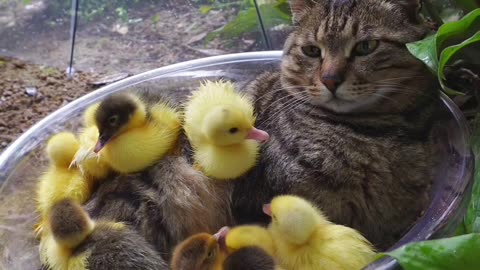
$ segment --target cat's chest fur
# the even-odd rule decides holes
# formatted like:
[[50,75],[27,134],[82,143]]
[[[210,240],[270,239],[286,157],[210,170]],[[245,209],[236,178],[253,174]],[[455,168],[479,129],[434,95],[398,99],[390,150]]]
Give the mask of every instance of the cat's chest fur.
[[261,204],[269,202],[272,197],[281,194],[295,194],[314,202],[332,221],[359,229],[370,240],[379,247],[388,247],[414,222],[428,202],[428,189],[431,179],[430,144],[428,140],[409,139],[394,134],[402,134],[402,130],[393,128],[384,134],[377,134],[375,130],[363,130],[351,125],[339,123],[305,106],[295,105],[295,101],[289,101],[288,94],[282,91],[277,75],[270,74],[267,78],[260,76],[260,82],[254,83],[251,89],[256,102],[258,128],[263,129],[270,133],[271,139],[262,149],[258,166],[236,184],[233,199],[236,218],[241,222],[268,222],[266,216],[261,213]]

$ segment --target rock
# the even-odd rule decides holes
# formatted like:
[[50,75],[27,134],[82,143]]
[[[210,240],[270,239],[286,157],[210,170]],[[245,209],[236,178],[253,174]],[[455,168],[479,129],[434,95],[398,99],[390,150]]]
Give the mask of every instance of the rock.
[[35,97],[38,93],[38,91],[36,87],[27,87],[25,90],[25,92],[28,96]]

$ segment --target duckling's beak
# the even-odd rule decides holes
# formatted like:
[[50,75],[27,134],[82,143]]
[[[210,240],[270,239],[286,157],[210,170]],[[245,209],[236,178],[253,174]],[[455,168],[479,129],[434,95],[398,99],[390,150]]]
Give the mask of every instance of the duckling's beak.
[[264,204],[262,208],[263,212],[267,215],[271,217],[272,215],[271,204]]
[[269,136],[270,137],[268,133],[262,130],[253,127],[248,133],[246,137],[246,139],[250,139],[260,142],[258,143],[263,143],[269,140]]
[[95,152],[93,153],[98,153],[108,142],[110,139],[110,138],[106,136],[100,135],[98,140],[93,151]]
[[231,229],[227,226],[226,226],[224,227],[223,227],[215,234],[213,236],[217,241],[217,242],[219,245],[221,250],[226,251],[227,251],[226,242],[226,237],[230,230]]

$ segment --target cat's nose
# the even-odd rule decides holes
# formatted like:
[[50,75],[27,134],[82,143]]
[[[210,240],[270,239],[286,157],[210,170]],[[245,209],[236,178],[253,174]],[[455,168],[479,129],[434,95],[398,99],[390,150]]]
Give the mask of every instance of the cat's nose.
[[339,85],[343,82],[343,78],[341,76],[337,75],[329,75],[325,76],[322,76],[321,80],[322,82],[332,94],[336,94],[335,93]]

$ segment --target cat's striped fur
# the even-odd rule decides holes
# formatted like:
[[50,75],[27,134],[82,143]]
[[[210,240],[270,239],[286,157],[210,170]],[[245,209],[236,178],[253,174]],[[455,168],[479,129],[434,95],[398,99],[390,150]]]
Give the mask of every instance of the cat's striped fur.
[[[405,43],[423,38],[426,30],[415,16],[419,6],[417,1],[369,0],[355,0],[309,1],[303,0],[292,3],[297,26],[285,44],[281,71],[267,73],[259,77],[248,89],[256,102],[257,126],[271,134],[271,141],[264,147],[257,167],[237,183],[233,195],[234,213],[238,222],[268,221],[261,211],[263,203],[268,203],[272,196],[285,193],[297,194],[314,202],[335,222],[356,228],[379,248],[386,248],[399,238],[419,216],[429,201],[428,192],[432,180],[433,150],[430,132],[438,106],[439,94],[433,78],[425,66],[408,53]],[[355,55],[355,45],[367,40],[378,40],[377,48],[367,55]],[[309,57],[302,51],[302,47],[313,45],[321,50],[321,57]],[[322,80],[328,80],[328,76],[340,77],[337,88],[333,91],[327,89]]]

